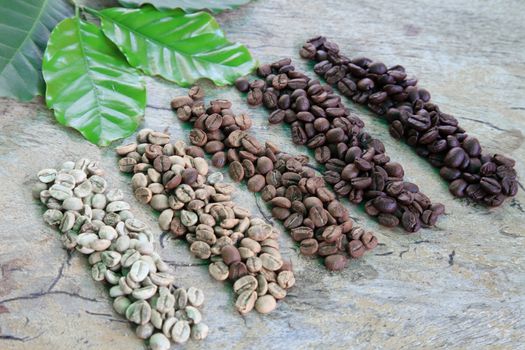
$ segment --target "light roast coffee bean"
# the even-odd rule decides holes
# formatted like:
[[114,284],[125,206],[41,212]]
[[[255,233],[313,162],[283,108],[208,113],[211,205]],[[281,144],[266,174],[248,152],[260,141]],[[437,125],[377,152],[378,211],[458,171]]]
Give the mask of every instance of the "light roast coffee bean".
[[[145,166],[136,167],[132,170],[137,172],[135,185],[153,192],[150,202],[155,209],[162,209],[167,201],[168,208],[163,210],[159,217],[159,227],[171,232],[177,237],[184,237],[190,244],[190,251],[198,258],[210,261],[209,272],[217,280],[231,280],[237,294],[241,294],[246,290],[259,290],[269,283],[265,279],[259,289],[259,281],[254,275],[263,269],[263,260],[259,256],[265,252],[268,256],[263,258],[267,267],[277,268],[280,257],[279,246],[276,241],[268,241],[263,249],[257,241],[251,240],[248,236],[257,237],[261,242],[277,235],[277,231],[263,221],[252,218],[249,211],[232,203],[233,186],[221,182],[222,173],[208,174],[209,169],[205,159],[193,156],[198,153],[180,141],[173,144],[167,143],[153,159],[160,163],[164,156],[171,164],[170,168],[159,165],[143,173]],[[251,122],[247,116],[232,116],[228,101],[214,101],[209,110],[202,111],[193,105],[189,114],[199,113],[195,120],[199,130],[205,133],[194,132],[192,137],[199,137],[206,151],[214,151],[215,147],[207,146],[212,142],[219,141],[223,144],[245,147],[252,152],[259,152],[264,149],[257,141],[246,136],[237,132],[250,126]],[[190,296],[177,290],[175,301],[169,295],[163,296],[157,300],[158,312],[165,312],[172,303],[179,309],[184,308],[184,313],[174,317],[189,321],[192,325],[200,324],[200,314],[186,305],[190,300]],[[129,292],[139,298],[145,298],[153,291],[155,287],[145,286],[132,291],[129,283],[136,283],[134,279],[141,279],[140,271],[133,271],[134,278],[127,281],[115,293]],[[257,160],[254,153],[239,154],[239,170],[245,174],[246,162],[250,163],[249,171],[255,176]],[[127,265],[142,264],[140,258],[142,243],[135,246],[138,251],[133,255],[125,255],[124,260]],[[166,285],[166,278],[152,270],[144,280]],[[173,324],[162,325],[163,333],[172,337],[176,321],[166,321]],[[149,149],[147,144],[136,149],[139,161],[145,160],[142,156]],[[271,153],[259,165],[261,171],[270,166],[268,161],[273,165]],[[207,332],[207,327],[195,332],[195,337],[201,339]],[[162,319],[152,315],[151,323],[162,324]],[[226,134],[221,128],[235,126],[240,129],[232,128]],[[231,132],[236,132],[227,142],[223,142]],[[248,239],[246,247],[241,245],[242,239]],[[240,307],[244,312],[254,308],[248,304],[247,309]],[[202,304],[202,300],[194,300],[197,305]],[[147,133],[141,133],[141,137],[147,137]],[[193,145],[199,140],[192,140]]]

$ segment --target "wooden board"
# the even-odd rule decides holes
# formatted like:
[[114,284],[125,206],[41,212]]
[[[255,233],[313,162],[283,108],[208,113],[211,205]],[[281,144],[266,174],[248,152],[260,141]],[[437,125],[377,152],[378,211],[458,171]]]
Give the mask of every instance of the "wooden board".
[[[525,195],[523,191],[499,208],[489,209],[453,198],[438,173],[407,146],[390,138],[385,123],[348,101],[348,106],[364,119],[370,132],[383,140],[392,159],[404,164],[408,179],[417,183],[434,201],[445,203],[447,212],[434,229],[407,236],[403,231],[382,228],[364,214],[363,208],[347,204],[357,222],[376,232],[382,244],[371,254],[353,263],[342,273],[329,273],[316,261],[301,256],[287,234],[281,238],[284,254],[294,261],[298,283],[275,313],[264,317],[255,313],[242,317],[235,313],[230,286],[211,280],[206,267],[190,256],[186,244],[165,238],[159,252],[175,269],[180,285],[196,284],[206,292],[205,319],[211,330],[206,342],[189,342],[187,349],[341,349],[487,348],[518,349],[525,343]],[[500,152],[516,158],[518,175],[525,178],[525,102],[523,90],[525,83],[525,2],[517,0],[490,2],[479,0],[460,2],[454,0],[430,1],[361,1],[261,0],[217,17],[230,39],[245,43],[262,63],[287,56],[293,57],[297,67],[313,75],[310,65],[300,59],[297,52],[304,39],[321,33],[335,40],[348,55],[365,55],[389,64],[403,64],[432,94],[443,110],[456,115],[465,128],[480,139],[486,151]],[[40,98],[26,104],[7,99],[0,100],[0,349],[141,349],[145,347],[126,322],[113,312],[105,288],[91,279],[86,259],[78,254],[67,255],[54,230],[42,223],[42,207],[31,199],[30,185],[37,170],[81,157],[101,160],[111,185],[124,189],[127,200],[135,205],[134,212],[160,234],[150,208],[138,204],[132,196],[128,177],[119,174],[112,146],[102,149],[88,143],[76,132],[58,125]],[[184,139],[187,134],[169,108],[170,99],[187,91],[159,79],[148,78],[148,107],[143,125],[161,130],[168,127],[171,134]],[[291,144],[288,127],[267,125],[267,113],[262,108],[250,109],[233,88],[216,88],[204,83],[209,96],[232,99],[236,112],[247,110],[255,121],[254,131],[263,139],[270,139],[289,152],[306,152]],[[241,185],[236,197],[259,215],[256,199]],[[259,208],[269,214],[262,201]]]

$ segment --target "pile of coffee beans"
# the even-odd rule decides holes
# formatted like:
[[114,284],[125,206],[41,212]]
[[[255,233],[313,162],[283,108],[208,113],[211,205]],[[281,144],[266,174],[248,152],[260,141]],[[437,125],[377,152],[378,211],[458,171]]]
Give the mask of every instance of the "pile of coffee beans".
[[116,148],[116,152],[122,157],[119,162],[120,171],[134,174],[131,181],[137,199],[143,203],[147,203],[154,209],[160,212],[159,225],[162,230],[169,231],[177,238],[185,238],[190,244],[190,250],[197,258],[210,261],[209,274],[218,281],[230,280],[233,284],[233,289],[236,294],[235,308],[243,315],[255,308],[259,313],[269,313],[275,309],[278,301],[285,297],[288,289],[294,285],[295,281],[291,263],[282,258],[278,241],[279,231],[259,218],[252,218],[250,211],[236,205],[232,200],[234,187],[223,182],[223,176],[220,172],[210,173],[206,160],[196,155],[194,150],[181,141],[170,143],[170,135],[143,128],[137,135],[137,142]]
[[508,197],[515,196],[518,189],[517,176],[514,166],[516,161],[499,154],[484,154],[477,138],[467,135],[455,117],[440,110],[439,106],[431,102],[431,96],[428,91],[417,86],[417,79],[408,77],[403,66],[398,65],[388,68],[384,63],[364,57],[359,57],[352,59],[340,54],[338,45],[329,41],[324,37],[320,36],[307,41],[300,51],[301,57],[317,61],[314,71],[326,80],[328,84],[336,86],[342,94],[358,103],[367,105],[373,111],[388,120],[390,133],[395,139],[403,139],[434,166],[440,169],[440,176],[450,182],[449,189],[454,196],[471,198],[476,201],[491,206],[499,206]]
[[174,286],[175,276],[169,272],[169,267],[154,250],[152,233],[143,222],[135,218],[130,209],[130,204],[124,201],[122,192],[117,189],[109,189],[97,162],[81,159],[76,162],[67,161],[58,169],[43,169],[37,175],[39,182],[33,186],[33,196],[48,207],[43,216],[44,221],[60,231],[63,244],[68,249],[74,249],[88,256],[93,280],[105,283],[108,287],[115,311],[137,326],[135,332],[139,338],[148,340],[150,347],[155,350],[166,350],[170,348],[170,339],[176,343],[184,343],[190,338],[197,340],[205,339],[208,333],[208,327],[202,322],[202,315],[198,308],[204,303],[204,296],[201,290],[193,287],[185,289]]
[[300,243],[300,250],[305,256],[323,256],[325,266],[331,270],[341,270],[348,264],[348,255],[357,258],[377,245],[377,238],[370,232],[365,232],[362,228],[354,227],[347,210],[336,198],[335,194],[328,189],[322,177],[316,176],[312,168],[307,167],[308,156],[293,156],[280,152],[276,146],[269,141],[264,145],[247,132],[252,123],[250,118],[245,114],[235,115],[231,109],[231,102],[224,100],[213,100],[206,109],[204,100],[181,95],[173,100],[172,106],[177,112],[179,119],[191,122],[194,127],[190,132],[191,149],[194,154],[201,155],[205,153],[213,154],[212,158],[214,166],[221,167],[228,163],[230,176],[234,182],[246,181],[249,191],[260,193],[263,200],[272,205],[272,216],[281,221],[294,240]]
[[423,226],[433,226],[444,211],[443,204],[432,204],[429,198],[419,191],[418,186],[404,180],[404,171],[400,163],[392,162],[385,152],[385,148],[382,142],[364,131],[364,123],[360,118],[353,114],[343,105],[339,96],[333,93],[332,89],[296,70],[291,64],[291,60],[287,58],[273,63],[261,65],[256,72],[260,78],[250,82],[245,78],[237,79],[236,86],[240,91],[247,92],[248,103],[255,106],[262,104],[272,111],[268,121],[273,124],[284,122],[291,124],[292,139],[295,144],[304,145],[315,150],[315,159],[326,167],[324,178],[326,182],[333,185],[336,193],[341,196],[346,196],[355,204],[366,201],[365,209],[368,214],[377,218],[380,224],[390,227],[401,225],[407,232],[416,232]]

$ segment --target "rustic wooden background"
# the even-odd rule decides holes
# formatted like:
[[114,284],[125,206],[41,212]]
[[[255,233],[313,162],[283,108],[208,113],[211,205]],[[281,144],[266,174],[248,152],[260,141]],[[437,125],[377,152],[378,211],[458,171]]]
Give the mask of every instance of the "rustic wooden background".
[[[294,261],[298,283],[274,314],[239,316],[233,308],[231,288],[208,277],[207,268],[190,256],[186,244],[165,238],[159,252],[175,269],[180,284],[198,286],[206,292],[205,319],[212,331],[204,343],[189,342],[187,349],[343,349],[485,348],[510,349],[525,348],[525,195],[522,187],[516,198],[493,210],[452,198],[438,172],[406,146],[389,137],[385,123],[351,103],[347,105],[364,118],[371,133],[385,142],[389,156],[405,165],[407,176],[435,200],[446,204],[447,214],[434,229],[407,236],[403,231],[382,228],[364,215],[363,208],[347,204],[357,222],[376,232],[381,243],[373,253],[353,263],[343,273],[328,273],[317,261],[301,257],[287,234],[281,240],[285,254]],[[298,58],[297,50],[305,39],[321,33],[334,39],[350,55],[366,55],[392,65],[400,63],[417,76],[445,111],[455,114],[467,130],[480,139],[486,151],[504,153],[515,158],[521,179],[525,178],[525,16],[525,2],[520,0],[490,1],[362,1],[260,0],[217,17],[231,39],[245,43],[262,63],[291,55],[298,67],[312,74],[311,66]],[[55,231],[42,223],[42,207],[31,198],[30,185],[38,169],[57,165],[64,160],[85,157],[101,160],[111,184],[125,190],[126,198],[135,205],[135,214],[149,223],[160,236],[151,210],[132,199],[128,177],[119,174],[112,146],[102,149],[87,143],[78,133],[58,125],[39,97],[28,104],[0,98],[0,349],[144,349],[144,343],[135,337],[129,325],[113,312],[104,286],[91,280],[85,257],[64,251]],[[168,107],[171,98],[186,91],[161,79],[148,78],[148,106],[143,126],[169,130],[174,135],[185,139],[187,130],[182,128]],[[267,126],[267,112],[259,108],[248,110],[255,121],[255,130],[262,139],[271,139],[289,152],[305,152],[291,144],[286,126]],[[234,88],[213,88],[205,83],[210,96],[233,99],[236,112],[249,109]],[[257,199],[241,186],[236,198],[250,206],[255,214],[268,213],[262,201],[257,209]],[[84,1],[91,6],[113,3],[109,1]]]

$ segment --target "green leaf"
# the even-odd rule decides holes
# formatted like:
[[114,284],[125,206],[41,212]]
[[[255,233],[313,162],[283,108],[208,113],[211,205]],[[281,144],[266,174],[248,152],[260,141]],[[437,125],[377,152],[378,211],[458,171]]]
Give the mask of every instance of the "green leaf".
[[129,7],[139,7],[145,4],[150,4],[160,10],[173,9],[180,8],[186,12],[193,12],[206,9],[216,13],[225,10],[233,9],[246,4],[252,0],[119,0],[119,2],[122,6]]
[[43,74],[47,85],[46,96],[47,105],[55,111],[56,118],[61,124],[75,128],[88,140],[102,146],[108,145],[111,141],[128,136],[136,129],[145,109],[146,99],[146,91],[141,77],[136,70],[128,65],[125,59],[113,44],[106,38],[98,27],[77,18],[70,18],[61,22],[52,33],[43,59]]
[[237,77],[249,74],[254,68],[256,63],[245,46],[238,43],[232,43],[226,39],[218,24],[210,14],[203,12],[191,14],[186,14],[181,10],[159,11],[149,5],[138,9],[110,8],[97,13],[101,20],[103,30],[106,36],[114,42],[124,54],[131,65],[140,69],[150,75],[159,75],[182,86],[188,86],[201,78],[207,78],[220,86],[233,83]]
[[64,0],[0,0],[0,96],[16,98],[26,101],[44,92],[44,84],[41,73],[42,55],[46,46],[49,34],[56,24],[64,18],[71,16],[72,12],[71,6]]

